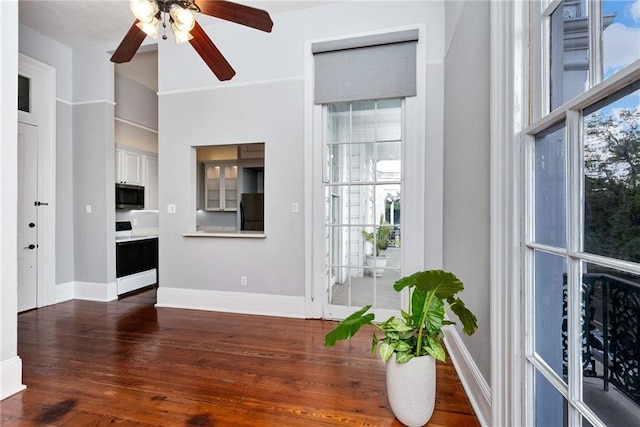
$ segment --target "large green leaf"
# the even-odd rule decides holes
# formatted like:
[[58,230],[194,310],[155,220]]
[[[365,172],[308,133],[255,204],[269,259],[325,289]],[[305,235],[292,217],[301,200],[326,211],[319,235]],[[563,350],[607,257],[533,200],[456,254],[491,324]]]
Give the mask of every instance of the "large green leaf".
[[352,338],[360,329],[363,325],[371,324],[375,317],[373,313],[364,314],[371,308],[371,305],[367,305],[360,310],[352,314],[339,323],[334,329],[325,336],[325,347],[333,346],[339,340],[346,340]]
[[462,300],[458,298],[449,297],[447,300],[450,308],[459,318],[463,325],[463,331],[469,336],[476,332],[477,328],[477,319],[475,315],[466,307]]
[[395,282],[393,287],[395,291],[399,292],[403,289],[407,287],[413,286],[415,285],[416,277],[418,273],[414,273],[414,274],[407,276],[403,277]]
[[416,273],[415,282],[415,288],[428,292],[428,293],[433,292],[437,298],[444,300],[453,296],[464,289],[463,283],[452,273],[441,270],[429,270]]
[[425,325],[427,333],[431,335],[437,333],[442,327],[444,319],[445,311],[444,305],[441,299],[433,298],[426,317],[425,321]]
[[427,292],[421,290],[415,289],[411,295],[411,318],[414,327],[419,328],[423,313],[425,309],[425,304],[427,296]]

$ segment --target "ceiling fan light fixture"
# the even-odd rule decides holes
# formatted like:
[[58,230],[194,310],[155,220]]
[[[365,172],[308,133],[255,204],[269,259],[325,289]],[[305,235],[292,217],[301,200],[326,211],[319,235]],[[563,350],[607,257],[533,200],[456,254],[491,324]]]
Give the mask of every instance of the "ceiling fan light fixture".
[[159,8],[157,2],[153,0],[130,0],[130,8],[135,17],[141,22],[146,23],[151,23],[155,18],[157,21],[157,16],[159,12]]
[[169,12],[173,23],[179,31],[184,32],[189,32],[194,28],[195,24],[195,18],[193,14],[190,10],[184,8],[176,4],[172,4]]
[[154,17],[150,22],[138,22],[136,25],[139,29],[146,33],[149,36],[155,39],[157,38],[159,25],[160,22],[158,18]]
[[180,44],[186,42],[187,42],[192,39],[193,39],[193,35],[191,35],[189,31],[181,31],[174,22],[170,24],[172,25],[171,26],[176,44]]
[[232,80],[236,72],[210,38],[207,33],[195,20],[194,11],[199,13],[266,32],[271,32],[274,23],[266,11],[227,0],[129,0],[131,12],[137,17],[111,57],[111,63],[124,63],[130,61],[142,45],[147,35],[156,38],[161,20],[163,29],[163,40],[168,38],[164,31],[168,23],[171,27],[175,42],[180,43],[189,42],[191,46],[220,81]]

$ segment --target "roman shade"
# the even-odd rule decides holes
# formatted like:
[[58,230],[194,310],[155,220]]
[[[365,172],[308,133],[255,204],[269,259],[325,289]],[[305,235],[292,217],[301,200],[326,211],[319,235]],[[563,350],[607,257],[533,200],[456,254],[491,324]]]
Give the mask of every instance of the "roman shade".
[[311,44],[315,65],[315,89],[314,104],[320,104],[375,99],[381,99],[412,96],[416,96],[416,50],[419,30],[413,29],[388,33],[315,43]]

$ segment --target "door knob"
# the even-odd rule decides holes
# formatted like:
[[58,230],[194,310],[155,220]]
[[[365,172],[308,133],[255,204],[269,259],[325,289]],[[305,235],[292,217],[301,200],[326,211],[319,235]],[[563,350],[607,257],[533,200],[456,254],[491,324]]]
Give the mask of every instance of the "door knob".
[[28,224],[29,229],[30,228],[34,228],[35,227],[35,223],[32,222]]
[[28,249],[32,250],[36,248],[36,245],[32,244],[28,245],[30,246],[24,247],[24,249]]

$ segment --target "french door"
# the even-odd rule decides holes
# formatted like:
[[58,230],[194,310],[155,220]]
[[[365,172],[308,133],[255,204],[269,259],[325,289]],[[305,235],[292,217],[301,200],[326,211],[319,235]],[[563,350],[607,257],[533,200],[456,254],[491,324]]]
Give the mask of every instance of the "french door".
[[401,277],[403,224],[402,217],[403,110],[405,102],[401,99],[391,99],[338,103],[323,106],[323,184],[325,211],[323,226],[324,252],[323,280],[325,285],[324,304],[325,317],[339,318],[359,307],[370,305],[381,315],[397,314],[401,306],[401,295],[393,290],[393,283]]

